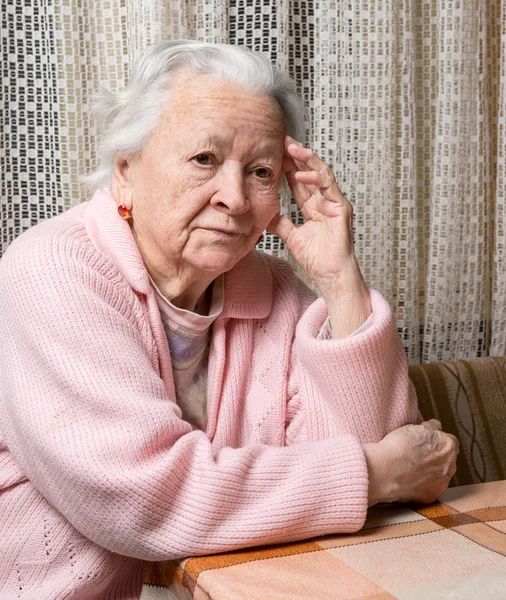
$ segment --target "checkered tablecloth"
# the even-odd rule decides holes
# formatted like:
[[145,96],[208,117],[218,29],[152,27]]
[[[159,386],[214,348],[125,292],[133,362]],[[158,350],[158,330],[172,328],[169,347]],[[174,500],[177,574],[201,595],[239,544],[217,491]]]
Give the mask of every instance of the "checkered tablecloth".
[[438,503],[428,506],[380,505],[370,509],[364,528],[356,534],[327,536],[304,542],[257,548],[172,562],[152,563],[146,571],[141,600],[166,600],[176,598],[183,600],[383,600],[391,599],[412,600],[471,600],[481,599],[506,600],[506,480],[448,489]]

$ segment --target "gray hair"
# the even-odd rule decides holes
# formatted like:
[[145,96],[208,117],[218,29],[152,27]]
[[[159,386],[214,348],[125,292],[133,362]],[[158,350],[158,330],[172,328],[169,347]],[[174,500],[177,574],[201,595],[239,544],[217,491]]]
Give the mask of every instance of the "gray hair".
[[293,80],[273,66],[266,57],[238,46],[184,40],[155,42],[145,50],[133,70],[128,84],[124,90],[116,93],[104,89],[97,95],[92,109],[99,135],[99,166],[95,172],[82,178],[92,192],[99,187],[110,187],[114,170],[114,159],[116,154],[128,155],[141,152],[159,119],[170,88],[170,80],[178,70],[188,68],[199,74],[209,74],[238,85],[249,91],[267,94],[278,104],[285,118],[287,133],[298,140],[304,139],[305,131],[303,102],[297,92]]

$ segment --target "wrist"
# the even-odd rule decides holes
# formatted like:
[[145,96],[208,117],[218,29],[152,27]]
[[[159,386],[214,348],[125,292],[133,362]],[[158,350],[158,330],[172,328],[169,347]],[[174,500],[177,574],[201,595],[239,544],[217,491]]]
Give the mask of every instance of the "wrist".
[[343,297],[356,297],[354,298],[368,297],[369,293],[356,259],[357,258],[353,258],[348,265],[339,272],[339,275],[315,281],[328,306],[342,301]]
[[372,308],[369,289],[363,283],[357,288],[347,289],[329,296],[324,296],[331,323],[333,339],[341,339],[346,337],[357,331],[369,317],[372,312]]
[[368,443],[362,445],[367,465],[369,481],[368,504],[369,507],[382,502],[392,502],[396,501],[395,487],[392,477],[392,459],[388,452],[388,448],[380,442],[378,443]]
[[328,308],[329,316],[347,309],[352,309],[356,314],[362,318],[362,322],[368,318],[372,311],[372,307],[370,297],[370,292],[363,281],[343,288],[339,287],[334,288],[332,292],[328,291],[322,294]]

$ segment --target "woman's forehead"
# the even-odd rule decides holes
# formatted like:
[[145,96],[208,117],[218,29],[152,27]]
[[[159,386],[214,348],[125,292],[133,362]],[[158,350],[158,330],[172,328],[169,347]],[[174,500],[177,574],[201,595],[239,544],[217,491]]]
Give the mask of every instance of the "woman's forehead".
[[[223,125],[229,124],[233,127],[239,127],[241,122],[246,126],[264,129],[266,135],[269,131],[276,137],[284,135],[285,127],[285,121],[281,110],[277,102],[265,94],[247,90],[235,84],[207,75],[200,75],[184,73],[178,75],[172,86],[162,116],[166,116],[174,123],[190,130],[198,130],[205,127],[212,130],[212,124],[222,120]],[[215,136],[219,136],[217,132],[209,132]]]

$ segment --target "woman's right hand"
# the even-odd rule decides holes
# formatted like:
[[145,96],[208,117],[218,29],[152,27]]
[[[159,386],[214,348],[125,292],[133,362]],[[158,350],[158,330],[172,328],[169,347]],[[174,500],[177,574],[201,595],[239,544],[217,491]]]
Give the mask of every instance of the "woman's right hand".
[[363,447],[367,462],[369,474],[369,506],[382,502],[401,502],[430,503],[435,501],[447,488],[452,477],[456,470],[456,458],[459,451],[459,442],[455,436],[443,432],[439,421],[433,419],[418,425],[407,425],[393,431],[385,436],[381,442],[374,444],[364,444]]

